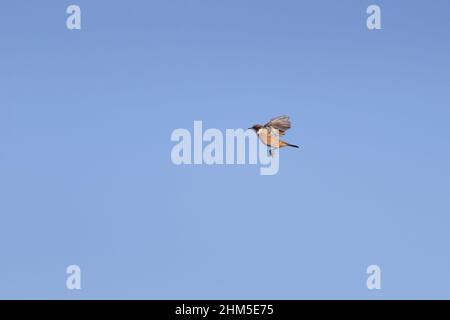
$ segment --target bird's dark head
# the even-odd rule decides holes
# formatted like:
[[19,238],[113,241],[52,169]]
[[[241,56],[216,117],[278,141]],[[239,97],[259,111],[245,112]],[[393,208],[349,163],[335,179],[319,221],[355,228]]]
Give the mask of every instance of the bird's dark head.
[[262,128],[262,126],[258,124],[256,124],[251,127],[247,129],[252,129],[256,132],[258,132],[258,130]]

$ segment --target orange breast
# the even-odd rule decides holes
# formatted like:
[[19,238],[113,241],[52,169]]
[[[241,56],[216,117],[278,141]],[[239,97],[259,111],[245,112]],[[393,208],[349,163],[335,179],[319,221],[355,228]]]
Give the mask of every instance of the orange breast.
[[259,137],[263,144],[276,148],[280,146],[280,141],[278,137],[269,133],[267,129],[264,128],[259,130]]

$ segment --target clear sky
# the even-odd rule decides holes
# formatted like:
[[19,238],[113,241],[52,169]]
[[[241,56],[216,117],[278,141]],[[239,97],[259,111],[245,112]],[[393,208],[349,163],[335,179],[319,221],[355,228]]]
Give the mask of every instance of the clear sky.
[[[147,299],[331,299],[450,298],[450,124],[450,1],[322,0],[270,0],[44,1],[4,0],[0,6],[0,298],[80,299],[103,298]],[[202,120],[205,128],[246,128],[281,114],[290,114],[293,125],[285,139],[302,147],[282,150],[279,174],[261,177],[258,165],[206,166],[175,166],[170,160],[172,130],[192,127],[194,120]],[[69,31],[66,27],[66,7],[72,3],[82,7],[82,30]],[[366,28],[366,7],[378,3],[382,13],[382,30],[370,31]],[[66,266],[78,264],[82,271],[82,290],[66,290]],[[382,290],[366,289],[366,266],[378,264],[382,271]]]

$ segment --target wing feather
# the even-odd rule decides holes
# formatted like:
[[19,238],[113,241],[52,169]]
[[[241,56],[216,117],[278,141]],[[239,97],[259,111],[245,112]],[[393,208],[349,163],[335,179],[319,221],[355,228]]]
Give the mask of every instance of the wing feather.
[[279,130],[281,135],[283,135],[285,131],[291,128],[291,123],[289,119],[289,116],[285,115],[281,115],[283,116],[279,116],[272,119],[267,123],[263,126],[274,128]]

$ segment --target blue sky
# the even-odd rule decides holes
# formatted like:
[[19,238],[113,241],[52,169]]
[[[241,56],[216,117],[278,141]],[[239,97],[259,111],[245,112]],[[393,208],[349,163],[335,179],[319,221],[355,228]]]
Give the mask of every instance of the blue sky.
[[[19,1],[0,3],[0,298],[79,299],[109,298],[128,299],[337,299],[450,298],[450,201],[448,196],[450,172],[450,58],[448,1],[323,1],[254,0],[206,1]],[[285,139],[302,147],[283,151],[278,175],[261,177],[258,166],[174,166],[170,159],[172,130],[192,127],[194,120],[202,120],[205,128],[244,128],[280,114],[290,114],[293,124]],[[68,31],[65,25],[67,6],[74,3],[82,8],[82,31]],[[82,270],[82,291],[68,291],[65,286],[67,265],[78,264]],[[366,7],[377,3],[382,9],[382,31],[369,31],[366,27]],[[369,291],[366,287],[366,268],[375,263],[382,269],[382,290]]]

